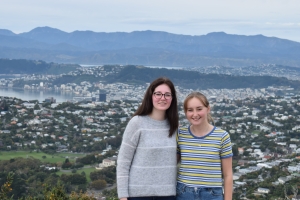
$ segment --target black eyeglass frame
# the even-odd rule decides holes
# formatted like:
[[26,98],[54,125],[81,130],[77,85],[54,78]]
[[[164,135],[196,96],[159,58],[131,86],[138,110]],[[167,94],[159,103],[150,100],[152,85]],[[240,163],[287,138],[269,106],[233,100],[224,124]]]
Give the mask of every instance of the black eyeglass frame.
[[[172,93],[167,93],[163,94],[160,92],[154,92],[153,94],[156,99],[161,99],[164,95],[164,97],[167,101],[168,100],[172,99],[173,96]],[[166,94],[170,94],[170,97],[166,97]],[[156,94],[157,95],[160,94],[160,96],[161,97],[157,98]]]

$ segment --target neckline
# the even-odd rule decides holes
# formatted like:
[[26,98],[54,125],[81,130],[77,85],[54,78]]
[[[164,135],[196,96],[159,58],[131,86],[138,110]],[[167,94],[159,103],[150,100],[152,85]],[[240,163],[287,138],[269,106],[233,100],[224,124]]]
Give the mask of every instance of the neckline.
[[161,120],[157,120],[152,118],[148,115],[144,116],[146,117],[149,123],[156,125],[166,125],[168,121],[167,119]]
[[217,127],[213,126],[212,130],[208,133],[205,135],[201,136],[197,136],[192,133],[191,129],[191,125],[189,125],[188,130],[190,135],[191,135],[195,138],[201,139],[206,137],[210,135],[212,133],[213,133],[216,128]]

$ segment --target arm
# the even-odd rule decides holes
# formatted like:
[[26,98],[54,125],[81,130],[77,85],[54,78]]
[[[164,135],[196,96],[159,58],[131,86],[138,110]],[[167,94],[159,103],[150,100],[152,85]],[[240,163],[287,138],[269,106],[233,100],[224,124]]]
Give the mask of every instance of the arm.
[[118,194],[119,198],[123,200],[127,200],[127,197],[129,197],[129,174],[131,166],[132,161],[135,153],[136,148],[138,144],[138,140],[139,136],[138,131],[139,130],[138,125],[137,117],[131,119],[128,124],[123,135],[122,143],[119,152],[117,162],[117,184]]
[[230,138],[229,134],[225,131],[223,137],[222,136],[221,149],[221,159],[222,173],[224,181],[224,200],[232,200],[233,186],[233,180],[232,161],[232,155],[233,157],[232,151],[232,147]]
[[233,186],[233,180],[232,163],[232,157],[228,157],[230,158],[225,158],[221,160],[222,168],[222,172],[224,180],[224,200],[232,200]]

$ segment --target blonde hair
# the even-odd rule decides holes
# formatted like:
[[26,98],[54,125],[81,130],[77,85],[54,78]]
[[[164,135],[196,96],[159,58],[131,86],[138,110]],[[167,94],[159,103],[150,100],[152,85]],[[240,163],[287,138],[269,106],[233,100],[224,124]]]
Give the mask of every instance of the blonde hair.
[[[203,94],[199,92],[193,92],[189,94],[185,99],[183,105],[184,110],[185,114],[187,111],[187,107],[188,101],[192,99],[193,98],[197,98],[206,108],[210,108],[209,102],[204,94]],[[207,114],[208,123],[210,123],[214,124],[214,121],[210,113]]]

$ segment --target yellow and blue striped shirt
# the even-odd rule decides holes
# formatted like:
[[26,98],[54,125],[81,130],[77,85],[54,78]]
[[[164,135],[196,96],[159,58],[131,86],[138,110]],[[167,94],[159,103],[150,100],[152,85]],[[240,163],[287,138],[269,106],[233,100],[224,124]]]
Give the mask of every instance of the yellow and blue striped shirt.
[[206,135],[202,137],[198,137],[192,134],[189,127],[185,128],[181,128],[178,130],[177,141],[177,153],[181,155],[181,160],[180,167],[178,175],[178,181],[187,185],[191,187],[222,187],[222,180],[221,159],[228,158],[233,156],[231,142],[229,134],[225,131],[216,127],[214,127],[212,131]]

